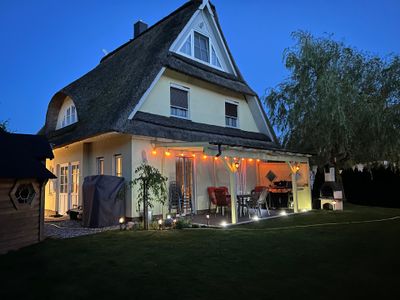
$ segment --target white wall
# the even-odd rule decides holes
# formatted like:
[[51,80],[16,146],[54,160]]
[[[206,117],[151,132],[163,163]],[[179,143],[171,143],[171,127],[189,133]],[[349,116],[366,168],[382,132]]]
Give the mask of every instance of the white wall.
[[225,127],[225,101],[229,100],[238,102],[238,111],[239,129],[254,132],[261,132],[257,126],[248,104],[243,95],[229,91],[224,89],[184,75],[173,71],[167,70],[156,84],[139,110],[140,111],[170,117],[170,84],[176,84],[181,85],[190,89],[189,96],[189,111],[190,119],[194,122],[209,124]]

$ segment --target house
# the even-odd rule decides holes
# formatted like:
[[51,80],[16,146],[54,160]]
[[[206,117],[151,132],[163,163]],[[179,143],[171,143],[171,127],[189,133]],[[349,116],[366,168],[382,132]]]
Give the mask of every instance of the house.
[[[53,145],[55,159],[46,165],[58,175],[57,182],[52,182],[46,190],[46,209],[64,214],[69,209],[82,203],[81,186],[84,177],[96,174],[123,176],[127,182],[132,180],[134,169],[144,161],[158,168],[172,182],[177,182],[183,191],[185,206],[192,213],[199,213],[209,208],[209,198],[207,192],[208,186],[225,186],[229,188],[234,206],[237,193],[248,193],[257,185],[270,185],[276,180],[293,182],[294,211],[311,208],[308,155],[288,151],[280,147],[257,94],[247,84],[234,60],[223,34],[215,8],[209,1],[189,1],[151,27],[140,21],[135,24],[133,38],[102,58],[98,66],[56,93],[49,103],[45,125],[40,132],[46,136]],[[137,206],[137,191],[133,188],[126,193],[126,216],[133,218],[140,216]],[[155,206],[153,214],[167,214],[167,206]],[[237,222],[236,211],[232,209],[232,222]]]
[[0,235],[0,253],[4,253],[10,250],[13,250],[38,242],[43,239],[44,202],[44,188],[48,179],[55,179],[54,175],[45,168],[45,160],[54,158],[50,145],[44,137],[35,135],[5,133],[0,128]]

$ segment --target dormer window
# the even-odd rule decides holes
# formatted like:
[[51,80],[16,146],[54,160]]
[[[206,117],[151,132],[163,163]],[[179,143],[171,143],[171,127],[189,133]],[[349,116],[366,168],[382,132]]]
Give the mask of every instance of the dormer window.
[[64,101],[59,112],[56,129],[59,129],[70,125],[77,122],[78,120],[77,111],[75,106],[71,98],[67,97]]
[[223,69],[214,46],[209,36],[198,32],[193,29],[181,47],[179,51],[180,53],[193,59],[219,69]]

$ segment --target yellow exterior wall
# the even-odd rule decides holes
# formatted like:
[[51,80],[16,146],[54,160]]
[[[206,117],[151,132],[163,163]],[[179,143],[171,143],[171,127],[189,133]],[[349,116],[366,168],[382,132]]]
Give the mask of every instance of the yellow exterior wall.
[[[59,177],[59,165],[67,163],[79,162],[79,203],[82,204],[82,184],[85,177],[92,175],[97,175],[97,170],[96,157],[104,157],[104,175],[114,175],[114,154],[121,154],[123,162],[122,173],[127,182],[132,179],[131,166],[131,135],[111,134],[113,135],[101,136],[81,142],[74,143],[65,147],[54,149],[53,151],[55,158],[52,160],[47,160],[46,165],[48,169],[53,171]],[[56,211],[56,200],[58,196],[58,179],[48,181],[46,186],[45,199],[45,210]],[[129,190],[126,194],[130,198]]]
[[225,127],[225,101],[229,100],[239,102],[238,112],[239,128],[246,131],[259,132],[249,107],[243,95],[229,91],[219,87],[215,86],[179,73],[167,70],[154,87],[138,111],[140,111],[170,117],[170,85],[175,84],[184,86],[190,88],[189,97],[189,118],[194,122],[221,126]]

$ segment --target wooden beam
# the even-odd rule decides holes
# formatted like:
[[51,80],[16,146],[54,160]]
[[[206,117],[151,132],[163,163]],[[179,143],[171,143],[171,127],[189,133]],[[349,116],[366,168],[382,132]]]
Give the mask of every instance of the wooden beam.
[[237,197],[236,190],[237,183],[236,182],[236,174],[237,170],[234,164],[234,162],[232,158],[228,158],[230,159],[222,159],[223,164],[227,171],[228,171],[230,184],[231,205],[231,223],[236,225],[237,221],[237,216],[236,201]]

